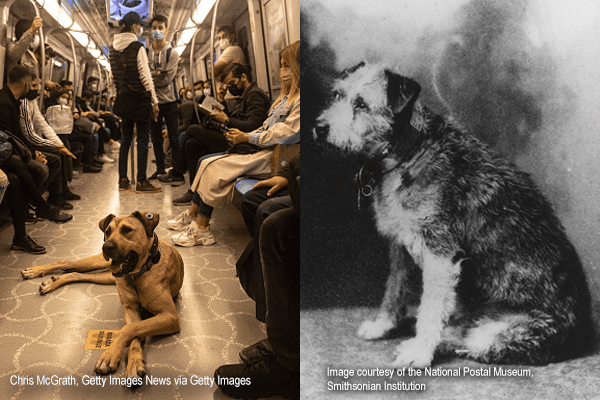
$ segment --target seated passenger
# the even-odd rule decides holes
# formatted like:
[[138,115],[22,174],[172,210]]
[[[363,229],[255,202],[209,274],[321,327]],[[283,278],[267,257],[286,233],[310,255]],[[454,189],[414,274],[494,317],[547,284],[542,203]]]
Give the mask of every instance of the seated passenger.
[[100,113],[96,112],[91,105],[93,98],[93,93],[87,89],[82,92],[82,96],[76,100],[76,106],[80,116],[86,118],[99,125],[98,129],[95,131],[98,133],[100,141],[96,156],[96,160],[105,163],[114,163],[114,160],[106,155],[104,144],[107,142],[112,150],[116,150],[120,147],[110,135],[103,126],[105,122],[101,117]]
[[75,159],[75,157],[48,123],[40,111],[36,99],[38,95],[39,85],[38,78],[32,81],[31,88],[25,99],[21,100],[21,105],[20,109],[21,117],[21,129],[25,136],[28,145],[32,151],[38,150],[44,155],[47,160],[51,175],[48,187],[49,193],[48,202],[52,205],[60,209],[69,210],[73,208],[71,204],[67,202],[66,198],[76,199],[81,198],[69,190],[67,180],[67,172],[65,169],[65,165],[61,160],[61,155]]
[[[90,126],[82,122],[84,118],[75,123],[74,115],[70,106],[70,92],[66,89],[52,91],[51,95],[46,113],[46,118],[52,127],[62,140],[61,134],[68,135],[68,141],[71,143],[80,143],[83,148],[82,159],[83,173],[99,173],[103,167],[94,164],[94,152],[98,145],[96,141],[98,137],[92,133],[94,125],[90,122]],[[72,200],[75,200],[72,195],[68,197]],[[85,126],[88,131],[84,131]]]
[[[267,338],[239,352],[242,363],[222,366],[217,369],[214,375],[223,378],[228,382],[246,380],[250,385],[225,385],[217,383],[223,392],[233,397],[247,397],[254,396],[262,398],[281,394],[287,398],[297,398],[299,394],[300,368],[299,354],[300,350],[299,304],[300,292],[300,230],[299,207],[299,157],[295,157],[286,169],[287,177],[279,177],[289,183],[290,196],[280,197],[284,201],[281,208],[273,207],[270,213],[261,224],[258,232],[254,232],[256,242],[260,243],[259,249],[262,268],[259,268],[262,280],[251,282],[255,287],[250,292],[260,289],[266,294],[266,319],[262,319],[266,324]],[[275,185],[283,183],[277,179]]]
[[[228,154],[209,157],[203,160],[192,184],[192,188],[195,192],[192,206],[174,220],[168,221],[169,228],[184,231],[173,236],[174,243],[183,246],[203,245],[215,243],[209,224],[213,208],[222,206],[230,201],[232,189],[237,178],[244,176],[252,176],[266,178],[270,176],[274,145],[285,143],[298,143],[300,131],[300,82],[299,41],[281,50],[280,56],[280,73],[283,87],[280,95],[273,105],[263,126],[249,133],[245,133],[235,128],[229,129],[225,137],[234,144],[247,143],[256,146],[258,151],[252,154]],[[234,85],[235,81],[228,83]]]
[[[187,128],[186,132],[181,138],[182,153],[185,157],[181,157],[176,161],[178,170],[189,171],[189,180],[191,184],[194,180],[196,175],[196,167],[199,159],[209,154],[225,151],[229,146],[228,142],[224,134],[226,129],[236,129],[248,132],[258,128],[265,121],[269,108],[269,99],[266,93],[253,82],[247,68],[240,64],[232,64],[224,70],[222,80],[233,95],[238,96],[235,100],[236,104],[235,109],[231,111],[229,115],[216,109],[210,115],[212,120],[204,125],[192,125]],[[193,197],[191,189],[186,194],[174,200],[174,204],[188,204]],[[166,182],[171,181],[169,176],[159,177],[159,181]]]
[[[0,130],[6,133],[11,141],[12,153],[0,166],[8,176],[11,183],[13,182],[11,175],[19,180],[12,188],[23,188],[15,190],[16,196],[26,195],[26,200],[18,199],[18,205],[23,207],[15,212],[24,221],[27,217],[27,203],[31,202],[36,208],[36,213],[38,217],[50,220],[54,222],[66,222],[72,219],[72,215],[63,213],[50,206],[46,200],[42,197],[38,186],[34,181],[28,169],[30,163],[35,162],[31,153],[24,143],[26,139],[22,132],[19,110],[21,106],[20,99],[24,99],[30,91],[32,84],[32,71],[23,66],[17,65],[10,70],[8,76],[8,83],[0,91]],[[21,247],[33,249],[36,247],[23,235],[15,235],[13,243],[17,242]],[[43,156],[38,159],[44,162]],[[24,230],[18,233],[23,234]],[[36,156],[40,156],[36,151]]]

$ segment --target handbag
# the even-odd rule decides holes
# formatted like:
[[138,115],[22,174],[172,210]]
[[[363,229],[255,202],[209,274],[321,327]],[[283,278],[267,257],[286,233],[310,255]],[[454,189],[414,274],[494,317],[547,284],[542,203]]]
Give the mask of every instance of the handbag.
[[9,138],[7,134],[2,131],[0,131],[0,165],[9,158],[12,154],[12,146],[10,142],[9,143]]
[[32,155],[29,149],[20,139],[9,132],[4,132],[8,135],[8,140],[12,147],[12,154],[18,155],[22,159],[25,164],[28,164],[32,159]]
[[228,154],[239,154],[241,155],[252,154],[256,153],[262,149],[258,146],[250,143],[237,143],[230,147],[226,152]]

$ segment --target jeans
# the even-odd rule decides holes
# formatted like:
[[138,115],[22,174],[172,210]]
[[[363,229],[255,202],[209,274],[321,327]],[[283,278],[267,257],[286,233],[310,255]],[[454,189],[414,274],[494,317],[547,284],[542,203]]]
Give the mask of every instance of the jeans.
[[128,160],[128,154],[132,143],[134,130],[134,124],[137,129],[137,182],[141,183],[147,180],[146,173],[147,162],[150,124],[150,120],[144,121],[136,121],[126,118],[122,118],[122,142],[119,155],[119,179],[128,178],[127,172]]
[[[177,160],[180,156],[179,135],[178,130],[179,110],[175,101],[171,103],[159,104],[159,114],[156,121],[151,120],[151,135],[156,161],[157,172],[161,173],[165,173],[165,155],[163,151],[163,139],[162,134],[163,118],[164,118],[172,151],[172,159]],[[174,161],[173,163],[173,171],[176,176],[182,176],[183,172],[178,169],[180,169]]]

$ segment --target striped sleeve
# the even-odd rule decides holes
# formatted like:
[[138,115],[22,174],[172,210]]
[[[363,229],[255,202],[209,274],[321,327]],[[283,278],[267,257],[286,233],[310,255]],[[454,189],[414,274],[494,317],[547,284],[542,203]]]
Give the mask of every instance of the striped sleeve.
[[44,146],[50,146],[54,147],[54,143],[52,141],[48,140],[36,135],[33,121],[34,115],[34,111],[32,101],[27,99],[21,100],[20,112],[21,116],[20,120],[21,126],[22,131],[28,142],[33,145]]

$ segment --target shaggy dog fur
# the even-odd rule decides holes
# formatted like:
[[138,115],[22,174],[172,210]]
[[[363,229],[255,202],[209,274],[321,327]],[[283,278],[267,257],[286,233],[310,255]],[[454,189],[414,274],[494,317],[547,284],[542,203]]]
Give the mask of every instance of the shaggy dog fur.
[[494,155],[492,151],[476,139],[458,130],[416,101],[421,89],[416,82],[385,69],[381,66],[361,64],[347,71],[334,84],[334,100],[318,119],[315,135],[346,151],[362,154],[366,159],[357,180],[363,198],[371,198],[378,230],[391,241],[391,270],[382,304],[376,320],[363,322],[357,334],[366,339],[382,339],[406,318],[406,292],[409,265],[418,265],[422,272],[423,289],[416,318],[416,336],[398,345],[395,366],[427,367],[436,355],[445,352],[488,363],[513,364],[542,364],[573,357],[582,353],[591,342],[590,299],[586,278],[579,259],[552,207],[527,174]]

